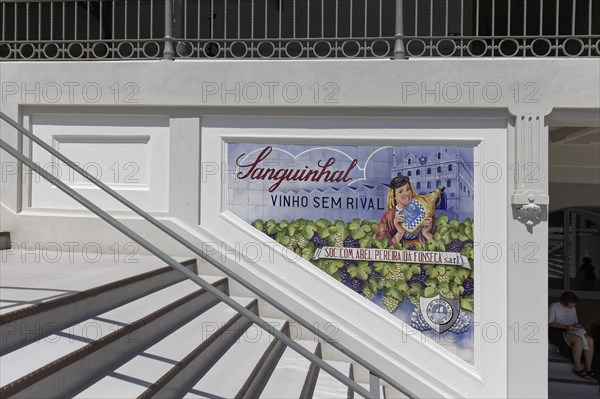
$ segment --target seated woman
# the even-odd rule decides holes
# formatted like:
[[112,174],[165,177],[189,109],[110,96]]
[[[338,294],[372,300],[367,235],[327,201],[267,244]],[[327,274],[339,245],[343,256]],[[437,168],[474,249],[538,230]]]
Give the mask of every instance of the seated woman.
[[399,242],[408,244],[419,243],[423,243],[432,238],[431,230],[433,225],[432,218],[430,217],[424,220],[418,230],[411,233],[405,230],[401,225],[404,221],[403,210],[417,195],[407,176],[398,176],[393,178],[390,182],[386,210],[382,216],[376,231],[377,238],[386,238],[390,247]]
[[[549,337],[550,343],[558,346],[562,354],[566,356],[572,355],[575,367],[574,373],[585,379],[597,379],[596,375],[592,370],[592,359],[594,351],[594,343],[592,338],[585,331],[578,322],[578,318],[575,308],[579,298],[572,292],[568,291],[561,294],[560,301],[550,305],[549,310]],[[585,369],[581,363],[582,353],[583,354]]]

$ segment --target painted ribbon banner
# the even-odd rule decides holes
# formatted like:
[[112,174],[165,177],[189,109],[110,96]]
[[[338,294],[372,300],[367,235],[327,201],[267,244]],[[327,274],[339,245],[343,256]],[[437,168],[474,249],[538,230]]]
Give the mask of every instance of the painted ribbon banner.
[[456,265],[464,268],[471,269],[468,259],[459,253],[451,252],[429,251],[401,250],[369,248],[355,248],[335,247],[325,246],[316,250],[312,260],[325,259],[336,259],[365,261],[384,262],[407,263],[430,264]]

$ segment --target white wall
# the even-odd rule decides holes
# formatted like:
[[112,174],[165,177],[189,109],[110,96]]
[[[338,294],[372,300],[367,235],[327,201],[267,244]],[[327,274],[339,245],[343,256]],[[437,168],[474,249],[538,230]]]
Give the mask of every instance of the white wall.
[[[108,119],[164,115],[168,120],[168,171],[151,171],[150,179],[168,175],[168,199],[154,209],[159,217],[186,232],[191,239],[221,242],[226,232],[203,230],[204,221],[218,216],[214,208],[207,209],[199,200],[207,195],[208,165],[201,163],[201,154],[211,154],[220,149],[204,147],[203,117],[212,116],[236,116],[241,119],[260,116],[271,118],[308,118],[314,122],[355,117],[367,126],[385,119],[401,121],[403,128],[421,127],[424,119],[434,121],[441,129],[465,119],[482,121],[504,119],[505,128],[486,141],[497,144],[482,154],[480,174],[493,183],[479,192],[481,221],[489,215],[502,220],[480,228],[492,231],[500,252],[490,263],[479,251],[477,260],[488,269],[482,269],[481,292],[499,292],[494,305],[485,305],[479,317],[498,320],[500,335],[497,343],[480,353],[475,368],[459,366],[453,359],[431,346],[410,345],[410,357],[390,357],[385,348],[389,343],[361,343],[361,329],[353,329],[344,319],[335,320],[348,328],[340,337],[398,378],[415,377],[428,383],[408,382],[420,396],[519,397],[546,397],[546,338],[547,274],[545,250],[538,251],[534,263],[526,263],[524,244],[532,243],[543,249],[547,247],[547,226],[545,219],[529,230],[517,218],[514,193],[535,193],[544,213],[543,196],[548,190],[547,124],[598,123],[600,59],[434,59],[404,61],[370,60],[198,62],[194,61],[15,63],[0,63],[1,111],[29,125],[42,115],[106,115]],[[2,151],[1,230],[10,230],[15,241],[31,247],[37,242],[95,241],[106,249],[116,241],[122,246],[129,241],[85,212],[57,207],[38,207],[29,177],[23,180],[11,159]],[[349,295],[343,292],[332,294],[340,303],[333,301],[329,313],[318,313],[316,305],[307,300],[295,301],[284,292],[273,292],[277,298],[307,318],[333,320],[341,314]],[[160,242],[174,255],[187,253],[127,213],[116,212],[126,223]],[[257,284],[278,283],[259,280],[251,265],[241,259],[231,265]],[[301,268],[286,267],[292,273],[302,273],[305,280],[321,286],[327,283]],[[0,136],[11,144],[22,145],[15,134],[2,123]],[[532,171],[530,162],[536,175],[533,181],[520,179]],[[165,193],[141,199],[150,202]],[[523,148],[521,137],[532,137]],[[376,319],[391,327],[389,319]],[[373,313],[366,306],[361,312]],[[30,152],[26,141],[23,150]]]

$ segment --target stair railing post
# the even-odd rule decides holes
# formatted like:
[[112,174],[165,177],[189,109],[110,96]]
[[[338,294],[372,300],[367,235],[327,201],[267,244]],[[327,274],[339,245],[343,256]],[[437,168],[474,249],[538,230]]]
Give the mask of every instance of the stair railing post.
[[395,32],[395,36],[394,59],[407,59],[404,42],[403,11],[403,0],[396,0],[396,11]]
[[371,398],[374,399],[380,399],[380,378],[376,375],[371,372],[369,372],[369,389],[371,394]]
[[164,25],[165,25],[163,57],[164,60],[174,60],[173,33],[173,9],[172,0],[165,0]]

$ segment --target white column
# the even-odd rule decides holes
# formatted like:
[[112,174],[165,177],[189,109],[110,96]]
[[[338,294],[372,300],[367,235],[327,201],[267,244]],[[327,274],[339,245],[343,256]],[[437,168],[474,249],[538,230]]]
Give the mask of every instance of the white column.
[[532,398],[547,397],[547,351],[548,347],[547,332],[548,278],[547,270],[548,208],[548,126],[543,114],[524,114],[517,115],[509,135],[509,161],[511,178],[508,187],[511,198],[510,218],[508,224],[508,329],[508,397],[519,398]]

